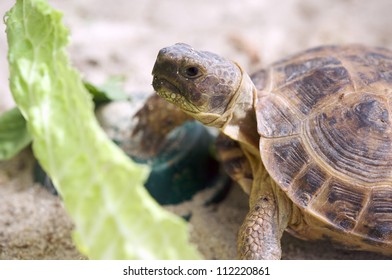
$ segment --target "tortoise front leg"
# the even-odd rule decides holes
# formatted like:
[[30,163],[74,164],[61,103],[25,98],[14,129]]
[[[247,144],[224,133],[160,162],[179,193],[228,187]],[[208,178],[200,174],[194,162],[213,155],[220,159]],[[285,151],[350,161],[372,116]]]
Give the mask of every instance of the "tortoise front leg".
[[237,242],[238,256],[239,259],[280,259],[281,255],[280,239],[287,226],[291,211],[290,204],[287,198],[276,184],[272,181],[260,160],[259,155],[253,155],[247,152],[238,142],[231,139],[224,134],[220,134],[216,143],[218,155],[227,174],[235,181],[239,183],[246,193],[250,194],[250,210],[245,219],[240,229]]
[[284,231],[287,227],[290,215],[290,208],[287,199],[282,195],[280,190],[274,190],[271,184],[262,184],[262,187],[253,185],[252,190],[250,204],[250,209],[239,231],[237,246],[239,259],[281,259],[281,238]]

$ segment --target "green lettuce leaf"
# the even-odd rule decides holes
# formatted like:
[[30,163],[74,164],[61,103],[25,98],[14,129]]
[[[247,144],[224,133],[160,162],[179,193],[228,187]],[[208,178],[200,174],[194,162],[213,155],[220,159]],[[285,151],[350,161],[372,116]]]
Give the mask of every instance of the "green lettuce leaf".
[[180,218],[162,209],[150,196],[143,186],[149,172],[147,167],[135,164],[116,146],[111,142],[100,128],[93,113],[93,103],[77,71],[71,67],[65,50],[68,40],[68,31],[62,24],[62,14],[52,9],[45,0],[17,0],[15,6],[7,13],[6,20],[9,47],[10,83],[12,93],[17,104],[27,122],[29,130],[33,137],[33,150],[40,163],[52,179],[63,199],[65,207],[75,224],[76,228],[74,235],[78,248],[91,259],[196,259],[200,257],[199,253],[188,241],[187,224]]
[[31,142],[31,137],[27,129],[26,123],[18,108],[14,108],[4,113],[0,116],[0,160],[7,160],[13,157],[17,154]]
[[[14,108],[0,115],[0,160],[9,160],[20,152],[24,148],[30,144],[32,140],[27,128],[26,122],[18,108]],[[99,86],[93,85],[92,83],[85,81],[83,83],[87,90],[92,96],[95,106],[116,100],[124,100],[129,99],[122,86],[123,79],[120,77],[114,77],[107,80],[103,85]]]
[[84,85],[93,97],[93,102],[97,105],[111,101],[125,100],[128,99],[128,95],[126,93],[123,89],[123,85],[124,79],[121,77],[110,77],[105,83],[99,86],[94,85],[90,82],[84,81]]

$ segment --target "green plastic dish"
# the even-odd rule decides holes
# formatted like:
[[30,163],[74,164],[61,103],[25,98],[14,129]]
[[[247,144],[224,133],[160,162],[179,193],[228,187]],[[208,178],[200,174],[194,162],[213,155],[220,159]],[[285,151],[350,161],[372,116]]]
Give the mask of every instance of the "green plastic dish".
[[196,193],[215,184],[220,174],[219,169],[219,164],[212,155],[211,151],[214,144],[215,138],[204,126],[196,122],[188,122],[169,133],[165,141],[166,144],[157,156],[146,161],[151,166],[151,173],[145,185],[150,194],[162,205],[173,204],[178,204],[184,201],[190,200]]

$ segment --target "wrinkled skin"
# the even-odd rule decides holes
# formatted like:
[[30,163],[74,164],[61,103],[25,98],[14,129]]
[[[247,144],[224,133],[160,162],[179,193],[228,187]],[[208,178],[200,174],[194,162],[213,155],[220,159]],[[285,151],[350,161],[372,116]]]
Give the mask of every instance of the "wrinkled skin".
[[153,72],[154,77],[153,82],[153,86],[159,95],[180,108],[185,112],[199,120],[208,125],[212,121],[218,118],[225,112],[230,101],[233,96],[233,92],[237,90],[240,85],[242,76],[241,71],[235,64],[212,53],[208,52],[199,52],[184,44],[177,44],[169,48],[165,48],[160,51]]
[[238,234],[238,257],[245,259],[279,259],[281,255],[280,240],[284,229],[300,238],[311,240],[327,239],[355,250],[366,250],[391,255],[392,251],[392,84],[392,54],[390,50],[359,45],[323,46],[304,51],[272,64],[267,68],[254,73],[251,78],[236,64],[209,52],[197,51],[185,44],[178,44],[161,50],[153,70],[155,88],[160,95],[202,123],[218,128],[226,138],[220,137],[217,149],[225,169],[232,178],[250,195],[249,211]]
[[160,50],[153,71],[153,86],[159,95],[180,108],[186,113],[205,124],[220,129],[223,134],[229,137],[218,144],[218,152],[222,157],[223,163],[230,176],[240,184],[246,192],[250,193],[250,210],[239,232],[238,241],[238,258],[243,259],[280,259],[281,255],[280,240],[283,232],[287,226],[291,215],[289,202],[272,181],[262,165],[258,146],[259,138],[253,106],[256,89],[249,77],[237,64],[210,52],[198,51],[185,44],[177,44]]

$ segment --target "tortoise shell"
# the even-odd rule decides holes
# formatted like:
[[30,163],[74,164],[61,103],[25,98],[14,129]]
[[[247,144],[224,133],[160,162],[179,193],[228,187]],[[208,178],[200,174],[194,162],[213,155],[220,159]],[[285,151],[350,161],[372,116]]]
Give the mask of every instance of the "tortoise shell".
[[392,56],[392,52],[382,48],[368,48],[361,46],[350,46],[344,47],[328,46],[309,50],[273,64],[269,69],[254,74],[252,78],[258,90],[257,100],[255,106],[258,130],[261,137],[260,150],[262,160],[268,172],[281,188],[298,207],[318,220],[322,220],[332,227],[378,242],[392,243]]

